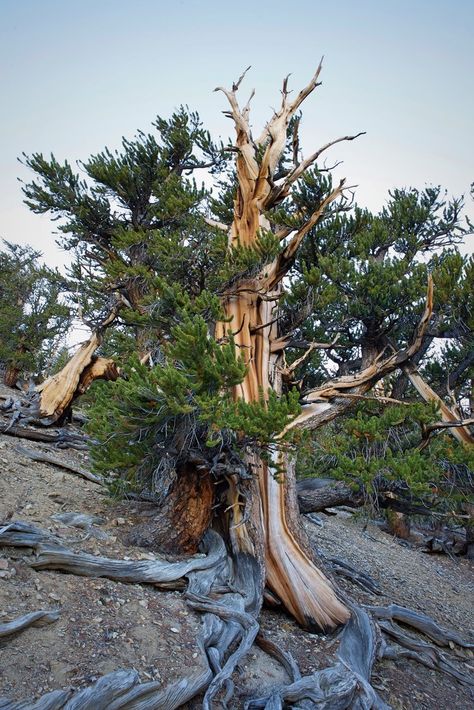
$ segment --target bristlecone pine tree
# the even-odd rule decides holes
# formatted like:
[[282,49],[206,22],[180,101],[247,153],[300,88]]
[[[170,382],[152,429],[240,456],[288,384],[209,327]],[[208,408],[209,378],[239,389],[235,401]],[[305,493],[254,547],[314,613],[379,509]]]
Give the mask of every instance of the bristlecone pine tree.
[[[342,181],[334,187],[329,172],[317,168],[317,161],[333,144],[358,137],[347,136],[331,141],[305,159],[300,156],[298,136],[300,106],[318,85],[321,65],[307,86],[292,98],[284,81],[281,104],[257,139],[251,135],[248,102],[242,109],[236,99],[243,76],[228,90],[222,88],[236,132],[235,144],[217,151],[201,128],[182,113],[170,122],[157,121],[159,140],[141,134],[135,142],[124,142],[122,153],[103,153],[83,166],[93,187],[73,173],[69,165],[35,156],[27,161],[41,180],[24,188],[31,208],[66,219],[61,228],[80,259],[74,268],[87,269],[84,282],[92,311],[99,315],[97,332],[82,351],[91,357],[111,325],[108,346],[132,335],[135,354],[124,366],[124,378],[99,385],[89,427],[100,444],[92,450],[96,469],[113,476],[116,491],[147,493],[160,507],[153,526],[136,531],[136,541],[173,551],[196,551],[201,540],[209,554],[178,573],[190,577],[187,597],[192,607],[205,613],[203,643],[212,667],[173,691],[173,708],[208,686],[203,706],[208,709],[222,687],[231,696],[230,674],[256,638],[264,588],[269,601],[283,606],[304,628],[330,630],[350,619],[349,607],[325,575],[299,523],[295,486],[294,446],[305,433],[334,419],[380,380],[408,364],[424,342],[433,311],[433,281],[428,275],[424,295],[417,291],[410,300],[416,319],[410,336],[368,353],[345,373],[303,391],[293,382],[296,371],[315,351],[335,345],[294,338],[306,318],[318,321],[318,309],[332,307],[329,293],[319,304],[306,297],[314,285],[315,271],[294,267],[314,226],[350,207],[351,192]],[[360,675],[369,676],[377,649],[369,617],[354,609],[352,622],[346,626],[362,645],[347,646],[341,658],[356,651],[357,681],[344,660],[325,680],[327,689],[353,683],[344,699],[367,692]],[[45,389],[52,391],[60,412],[66,400],[64,383],[81,377],[85,359],[81,356],[65,367]],[[208,164],[220,171],[220,194],[216,197],[196,188],[191,172]],[[282,697],[276,695],[251,707],[282,707]],[[294,693],[293,698],[329,697],[311,681],[312,695]],[[89,559],[81,573],[95,573]],[[234,169],[229,166],[228,152],[236,156]],[[168,564],[164,587],[172,583]],[[285,355],[302,347],[303,355]]]
[[[292,335],[279,329],[280,313],[296,256],[307,234],[333,208],[338,211],[348,205],[343,181],[333,188],[330,178],[311,167],[332,144],[357,137],[350,135],[327,144],[304,160],[299,157],[296,114],[304,100],[318,85],[320,66],[309,84],[292,100],[284,82],[281,105],[257,140],[251,136],[248,104],[241,110],[236,99],[240,81],[229,91],[222,89],[230,104],[229,114],[236,127],[236,169],[231,221],[214,227],[214,240],[221,246],[216,230],[225,231],[227,242],[224,267],[217,298],[202,288],[198,295],[159,274],[153,269],[156,305],[147,312],[160,325],[158,341],[165,362],[149,374],[147,399],[153,403],[153,426],[143,417],[137,428],[141,446],[124,457],[171,458],[173,474],[161,506],[161,518],[153,542],[187,550],[195,548],[210,523],[215,502],[212,475],[221,470],[221,521],[235,555],[249,555],[257,561],[262,581],[303,626],[329,629],[347,620],[350,614],[320,570],[299,526],[294,487],[294,463],[288,438],[327,422],[348,406],[347,392],[364,393],[379,379],[404,363],[419,347],[433,308],[430,284],[426,306],[413,341],[400,352],[369,362],[355,375],[339,378],[305,394],[300,403],[299,392],[288,389],[283,355]],[[310,210],[292,202],[292,188],[298,183],[313,185],[318,184]],[[130,251],[144,253],[146,242],[138,224],[129,233]],[[229,191],[214,208],[214,215],[225,217]],[[123,442],[114,437],[113,447],[123,453]],[[130,442],[126,411],[121,419]],[[166,476],[154,475],[163,490]],[[143,432],[152,431],[155,447]],[[118,238],[114,235],[109,239],[114,249]],[[125,398],[126,407],[132,407],[130,396]],[[119,423],[113,414],[116,437]],[[197,422],[196,431],[185,419]],[[213,288],[210,277],[204,286]],[[187,259],[198,258],[198,250]],[[146,454],[143,443],[151,444]],[[238,464],[231,459],[238,452]],[[106,408],[113,412],[109,398]],[[158,209],[152,198],[151,209]]]
[[4,240],[4,248],[0,252],[0,363],[4,369],[4,382],[7,386],[14,387],[20,375],[28,376],[41,374],[59,341],[70,325],[70,310],[60,298],[66,289],[64,280],[59,273],[39,263],[40,253],[30,247],[11,244]]

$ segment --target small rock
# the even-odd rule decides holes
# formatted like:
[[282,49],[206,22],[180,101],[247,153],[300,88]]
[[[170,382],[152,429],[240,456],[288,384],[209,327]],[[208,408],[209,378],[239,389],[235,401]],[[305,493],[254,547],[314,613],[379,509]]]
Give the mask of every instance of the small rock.
[[51,593],[47,595],[49,598],[55,601],[59,601],[61,600],[59,596],[55,593]]
[[179,629],[175,627],[171,627],[170,630],[172,632],[176,634],[180,633],[179,632]]
[[0,558],[0,570],[7,570],[8,568],[8,560],[4,559],[5,558]]

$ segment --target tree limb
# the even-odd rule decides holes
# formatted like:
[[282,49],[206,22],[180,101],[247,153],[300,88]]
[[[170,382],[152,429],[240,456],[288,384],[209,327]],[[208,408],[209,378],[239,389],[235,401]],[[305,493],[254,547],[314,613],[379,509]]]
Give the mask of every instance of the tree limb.
[[306,159],[300,162],[290,174],[285,179],[282,184],[274,187],[267,199],[264,206],[267,210],[287,197],[292,184],[301,177],[304,173],[319,157],[322,153],[334,145],[344,141],[353,141],[367,132],[363,131],[351,136],[344,136],[327,143],[312,154]]
[[303,402],[302,412],[290,422],[277,437],[279,439],[294,428],[314,429],[331,420],[349,406],[346,398],[339,396],[343,394],[366,394],[375,383],[387,375],[406,364],[422,344],[431,317],[433,306],[433,279],[429,276],[425,309],[414,336],[412,342],[408,347],[382,359],[383,353],[370,365],[355,375],[342,376],[306,393]]
[[459,419],[436,393],[424,380],[418,371],[408,359],[405,363],[403,369],[412,384],[425,401],[435,403],[439,408],[443,422],[454,423],[454,425],[448,429],[456,439],[465,446],[474,446],[474,438],[465,424],[458,425]]

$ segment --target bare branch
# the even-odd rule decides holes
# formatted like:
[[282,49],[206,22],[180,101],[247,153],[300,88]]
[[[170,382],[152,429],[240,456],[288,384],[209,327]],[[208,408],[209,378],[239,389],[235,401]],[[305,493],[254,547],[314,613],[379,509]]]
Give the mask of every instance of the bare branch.
[[329,142],[316,151],[306,159],[300,162],[290,174],[286,178],[282,184],[274,188],[269,195],[265,203],[265,209],[268,209],[285,198],[288,194],[291,186],[295,181],[299,179],[310,166],[315,163],[321,154],[335,144],[345,141],[352,141],[362,135],[365,135],[366,131],[363,131],[351,136],[344,136]]
[[269,268],[265,269],[266,275],[266,281],[270,288],[274,287],[283,277],[291,266],[297,251],[304,237],[312,229],[322,216],[328,205],[343,194],[345,179],[342,179],[339,184],[323,201],[311,216],[309,220],[300,228],[292,238],[289,243]]
[[311,354],[316,348],[317,343],[312,343],[305,352],[290,365],[280,369],[281,373],[284,378],[288,379],[300,365],[304,363]]
[[293,163],[295,167],[295,169],[298,164],[299,144],[299,128],[301,120],[301,117],[297,117],[294,124],[292,140]]
[[292,116],[302,103],[312,92],[320,83],[318,83],[319,76],[322,69],[322,65],[324,57],[322,57],[314,75],[308,85],[301,90],[298,95],[294,102],[290,105],[289,110]]
[[422,441],[418,447],[419,450],[423,450],[429,443],[431,436],[437,431],[445,429],[449,429],[455,427],[459,427],[463,428],[469,426],[474,425],[474,418],[470,418],[470,419],[454,421],[443,421],[434,423],[423,427],[422,436]]
[[433,307],[433,279],[429,276],[425,309],[420,320],[412,341],[408,347],[382,359],[383,353],[367,367],[355,375],[342,376],[308,392],[304,399],[302,412],[285,427],[278,436],[279,440],[289,431],[295,428],[314,429],[332,419],[349,406],[347,394],[365,395],[377,381],[406,364],[421,346],[431,318]]
[[360,394],[350,393],[339,393],[338,397],[370,401],[377,401],[385,403],[389,403],[406,406],[411,406],[412,403],[386,396],[379,395],[373,396],[369,396]]
[[215,220],[211,218],[205,217],[204,219],[205,221],[209,226],[217,228],[228,233],[230,229],[230,227],[222,222]]
[[339,332],[334,339],[329,343],[323,343],[312,341],[313,342],[302,341],[298,344],[290,337],[287,336],[281,337],[273,341],[271,345],[271,352],[277,352],[285,349],[288,347],[300,347],[306,348],[312,351],[316,349],[332,349],[336,344],[340,336]]
[[[439,407],[443,422],[454,423],[460,420],[429,385],[424,380],[411,362],[407,360],[403,369],[412,384],[425,401],[434,403]],[[461,443],[467,446],[474,446],[474,438],[467,427],[462,425],[456,426],[449,429],[453,436]]]
[[238,82],[233,83],[232,90],[234,93],[238,90],[240,85],[248,71],[250,70],[251,66],[250,64],[243,72],[237,81]]

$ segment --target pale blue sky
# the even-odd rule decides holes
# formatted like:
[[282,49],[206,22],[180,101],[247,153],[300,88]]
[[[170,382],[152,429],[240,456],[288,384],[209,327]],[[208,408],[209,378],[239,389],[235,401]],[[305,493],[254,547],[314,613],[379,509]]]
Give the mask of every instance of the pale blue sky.
[[16,161],[21,152],[53,152],[58,159],[82,159],[106,146],[118,147],[122,135],[131,136],[138,127],[146,130],[157,113],[166,116],[182,102],[199,111],[209,130],[226,136],[232,127],[220,112],[226,108],[224,96],[211,91],[216,85],[229,85],[249,63],[253,66],[242,88],[242,99],[255,87],[253,122],[256,132],[278,102],[282,77],[291,71],[291,84],[296,90],[307,82],[324,53],[323,85],[304,104],[303,147],[307,152],[340,135],[366,130],[368,134],[355,142],[334,147],[329,158],[345,161],[339,172],[357,187],[358,203],[380,209],[391,186],[443,184],[451,195],[466,192],[474,178],[473,106],[474,102],[474,0],[417,0],[338,2],[296,0],[292,2],[191,0],[93,0],[0,0],[0,94],[2,102],[0,140],[0,235],[15,242],[28,242],[43,250],[49,261],[60,263],[65,257],[55,248],[49,219],[30,214],[23,204],[17,176],[28,180],[28,171]]

